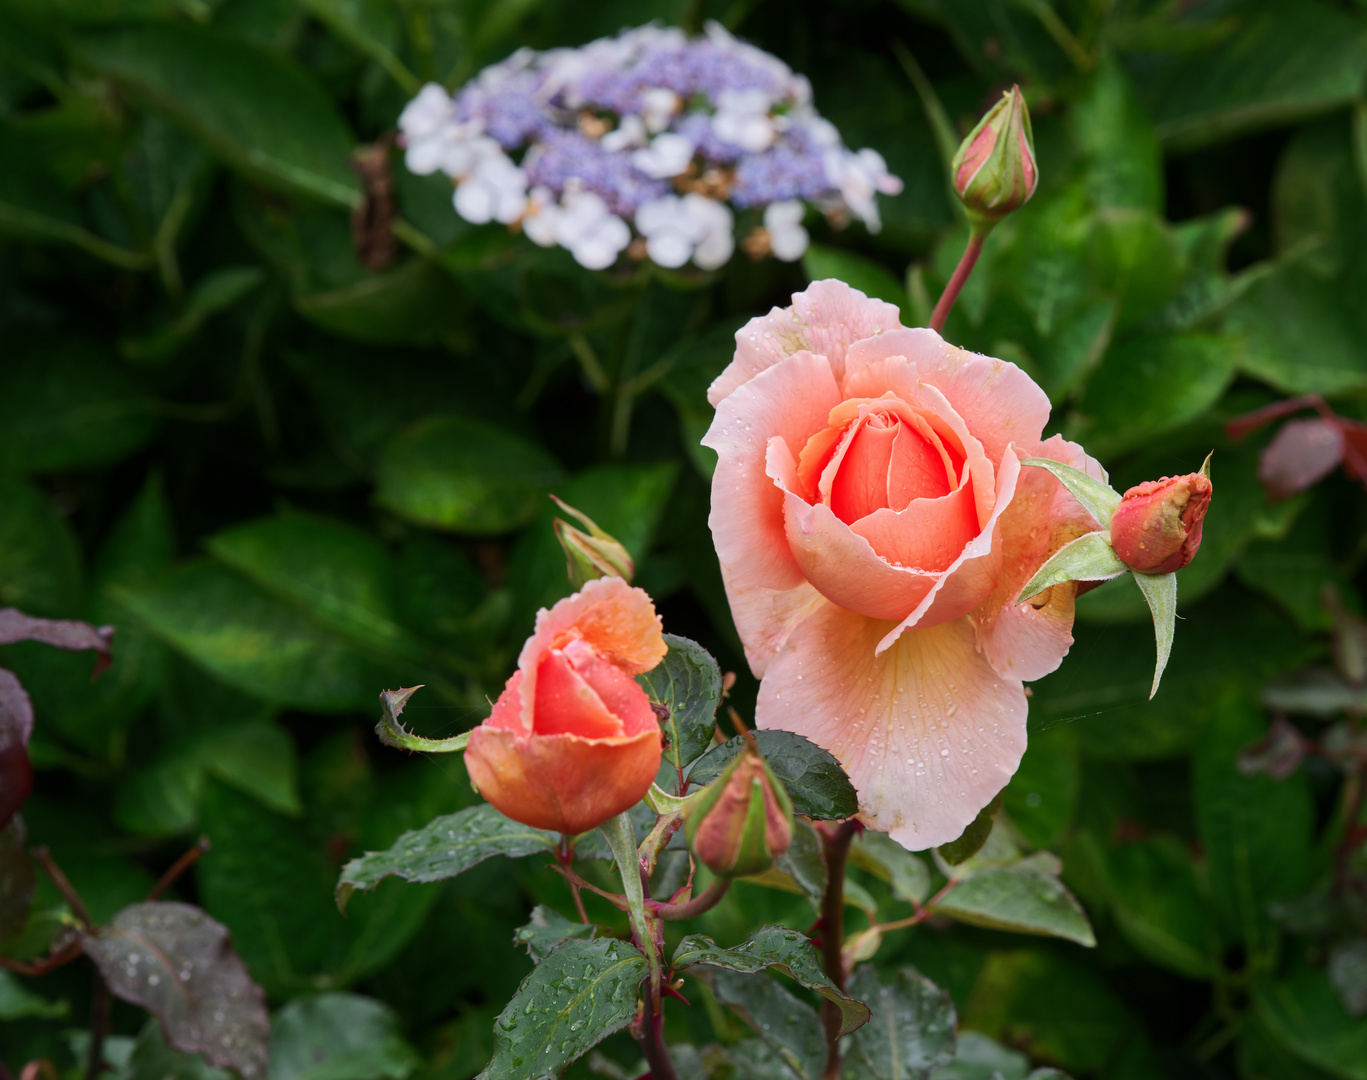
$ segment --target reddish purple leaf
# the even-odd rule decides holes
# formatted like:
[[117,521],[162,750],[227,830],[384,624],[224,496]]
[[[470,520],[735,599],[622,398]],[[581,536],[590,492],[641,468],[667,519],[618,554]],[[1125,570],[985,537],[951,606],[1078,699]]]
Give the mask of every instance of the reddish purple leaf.
[[27,693],[15,675],[10,671],[0,668],[0,828],[4,828],[32,791],[32,770],[26,748],[33,728],[33,710]]
[[1317,417],[1288,421],[1263,451],[1260,457],[1258,476],[1269,498],[1273,500],[1285,499],[1311,486],[1330,472],[1343,460],[1345,449],[1344,435],[1340,424],[1330,419]]
[[98,677],[111,663],[110,644],[115,630],[113,626],[95,627],[87,623],[68,620],[50,620],[31,617],[14,608],[0,609],[0,645],[26,640],[38,641],[60,648],[73,651],[95,650],[98,655],[92,678]]
[[211,1064],[235,1069],[244,1080],[261,1080],[266,1076],[269,1024],[263,990],[251,980],[243,960],[232,950],[229,930],[197,907],[179,902],[148,901],[131,905],[118,913],[110,925],[82,935],[82,946],[98,967],[111,991],[124,1000],[145,1008],[159,1019],[166,1044],[185,1053],[201,1052]]
[[1239,770],[1246,776],[1264,773],[1278,780],[1284,780],[1298,769],[1306,754],[1307,746],[1299,731],[1283,717],[1276,717],[1268,733],[1264,738],[1242,750],[1238,755],[1237,764]]

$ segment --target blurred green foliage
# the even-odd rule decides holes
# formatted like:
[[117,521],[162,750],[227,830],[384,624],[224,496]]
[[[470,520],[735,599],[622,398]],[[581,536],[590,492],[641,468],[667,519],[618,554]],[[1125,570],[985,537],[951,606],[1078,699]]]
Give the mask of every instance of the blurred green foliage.
[[[136,900],[200,832],[214,847],[176,890],[224,922],[275,1010],[272,1080],[464,1080],[489,1060],[493,1019],[532,964],[511,942],[538,902],[565,908],[565,884],[536,861],[490,860],[450,883],[381,886],[338,913],[331,896],[342,862],[476,801],[458,757],[409,758],[372,737],[379,689],[426,683],[408,715],[420,735],[449,736],[485,717],[539,608],[570,592],[546,494],[553,491],[625,542],[670,631],[702,641],[739,677],[731,702],[754,701],[708,534],[707,384],[729,360],[733,330],[817,277],[840,276],[923,325],[967,235],[949,200],[944,157],[1001,87],[1017,80],[1029,95],[1042,181],[1034,201],[994,231],[945,337],[1023,366],[1055,402],[1054,426],[1104,460],[1117,487],[1195,468],[1213,446],[1215,494],[1199,559],[1179,575],[1182,620],[1161,693],[1147,702],[1154,645],[1141,595],[1124,578],[1080,600],[1074,652],[1033,690],[1030,748],[1003,805],[1021,841],[1056,850],[1096,929],[1097,948],[934,924],[889,937],[877,959],[886,979],[910,962],[950,992],[963,1025],[1014,1049],[962,1042],[1013,1076],[1031,1059],[1097,1077],[1367,1078],[1367,1027],[1326,959],[1365,928],[1367,865],[1344,847],[1363,820],[1356,781],[1315,758],[1283,780],[1239,771],[1239,752],[1269,731],[1259,695],[1269,680],[1330,658],[1329,584],[1349,610],[1361,609],[1367,497],[1339,474],[1286,503],[1269,504],[1255,477],[1264,432],[1232,444],[1223,423],[1283,396],[1320,392],[1347,418],[1367,415],[1367,10],[1361,0],[602,0],[0,0],[0,605],[118,625],[112,670],[91,685],[88,658],[21,643],[0,650],[34,697],[36,793],[24,811],[32,842],[47,844],[99,920]],[[395,171],[399,260],[375,272],[356,257],[349,214],[364,190],[348,156],[387,133],[422,80],[458,84],[517,47],[577,44],[653,18],[694,28],[713,17],[812,77],[817,105],[853,146],[876,146],[907,189],[883,205],[883,232],[821,230],[799,267],[738,257],[715,276],[622,281],[453,214],[447,181]],[[12,1072],[36,1056],[76,1069],[88,973],[70,968],[36,980],[0,979],[0,1057]],[[119,1004],[105,1056],[124,1080],[206,1080],[217,1071],[171,1053],[137,1011]],[[762,920],[805,929],[813,915],[804,898],[743,883],[700,924],[725,944]],[[48,882],[7,956],[37,956],[59,930],[62,901]],[[907,915],[907,891],[856,870],[853,887],[887,919]],[[705,1043],[721,980],[690,1009],[669,1007],[675,1036]],[[636,1048],[620,1034],[601,1049],[628,1069]]]

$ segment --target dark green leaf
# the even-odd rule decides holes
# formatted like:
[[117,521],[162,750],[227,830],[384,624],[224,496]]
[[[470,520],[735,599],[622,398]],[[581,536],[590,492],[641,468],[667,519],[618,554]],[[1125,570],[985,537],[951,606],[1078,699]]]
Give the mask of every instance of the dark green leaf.
[[[793,803],[795,812],[819,820],[836,820],[851,817],[857,812],[857,794],[835,757],[801,735],[781,730],[761,730],[754,733],[761,752],[773,772],[783,783]],[[710,750],[698,760],[688,778],[696,785],[705,784],[716,777],[745,744],[744,738],[736,737]]]
[[514,945],[525,945],[529,956],[538,963],[545,958],[554,947],[566,940],[593,936],[598,927],[591,923],[574,922],[545,905],[539,904],[532,910],[530,922],[518,929],[514,939]]
[[677,766],[685,770],[706,751],[713,738],[716,711],[721,698],[721,672],[715,660],[702,646],[688,639],[674,635],[664,635],[669,650],[664,660],[653,670],[636,678],[654,702],[668,709],[668,719],[663,722],[667,737],[665,756]]
[[371,708],[376,688],[388,678],[387,673],[304,615],[225,567],[205,560],[181,565],[145,583],[114,586],[114,597],[159,637],[232,685],[267,700],[321,712]]
[[149,1010],[160,1020],[169,1043],[178,1050],[203,1053],[212,1064],[233,1068],[246,1080],[256,1080],[266,1075],[269,1021],[261,988],[251,981],[244,963],[231,948],[229,930],[198,908],[177,902],[144,902],[119,911],[110,925],[82,935],[83,950],[96,964],[109,989],[119,997]]
[[787,851],[775,861],[775,868],[791,877],[798,888],[818,911],[828,882],[828,872],[825,860],[822,840],[813,827],[800,819],[795,819],[791,842]]
[[1274,1038],[1302,1059],[1346,1080],[1367,1080],[1367,1019],[1351,1017],[1343,1007],[1323,970],[1302,967],[1285,978],[1274,982],[1254,983],[1253,998],[1256,1014]]
[[764,975],[748,975],[725,970],[710,971],[707,980],[717,1001],[737,1013],[773,1053],[801,1080],[817,1080],[822,1076],[826,1055],[825,1042],[819,1017],[815,1010],[792,994],[774,979]]
[[36,885],[33,865],[27,853],[27,831],[21,816],[14,815],[0,831],[0,943],[22,932],[28,917]]
[[119,460],[143,445],[154,433],[158,425],[154,402],[146,388],[119,366],[113,356],[91,341],[58,338],[17,350],[0,369],[0,465],[16,471],[44,471],[105,466]]
[[995,817],[1002,804],[1002,797],[1000,792],[977,816],[957,839],[939,847],[938,852],[949,865],[956,866],[968,860],[982,849],[992,831]]
[[233,1073],[208,1065],[201,1054],[180,1053],[168,1046],[163,1038],[160,1026],[155,1019],[149,1019],[134,1043],[127,1062],[126,1080],[231,1080]]
[[818,954],[808,938],[796,931],[776,926],[765,926],[751,934],[743,943],[732,948],[722,948],[705,935],[688,935],[680,942],[673,955],[672,964],[676,971],[700,964],[753,975],[770,968],[777,968],[790,976],[802,986],[815,991],[838,1007],[842,1015],[841,1034],[848,1034],[868,1021],[870,1011],[864,1004],[843,994],[822,971]]
[[1091,74],[1070,112],[1069,118],[1077,143],[1087,157],[1086,187],[1093,201],[1099,206],[1161,209],[1163,189],[1162,159],[1156,137],[1127,74],[1113,59],[1106,58]]
[[1188,148],[1216,141],[1250,128],[1281,124],[1344,104],[1359,93],[1367,61],[1362,24],[1348,14],[1312,0],[1276,0],[1245,9],[1225,25],[1230,34],[1209,47],[1177,52],[1158,68],[1149,70],[1137,84],[1161,139],[1171,146]]
[[920,904],[930,892],[930,871],[922,860],[884,833],[865,830],[857,838],[851,849],[851,860],[889,884],[894,897],[905,902]]
[[183,309],[173,321],[145,335],[123,339],[119,346],[120,354],[131,363],[145,367],[163,364],[175,356],[196,337],[210,317],[233,306],[260,286],[265,279],[264,271],[252,265],[218,269],[197,282],[186,298]]
[[27,1019],[59,1019],[65,1017],[69,1011],[66,1001],[50,1001],[30,991],[18,977],[7,971],[0,970],[0,1021],[13,1021]]
[[16,607],[34,616],[70,616],[76,614],[80,589],[80,555],[72,530],[45,495],[22,480],[0,476],[0,607]]
[[404,1080],[420,1062],[417,1053],[403,1040],[397,1015],[382,1002],[355,994],[325,993],[291,1000],[273,1018],[270,1042],[270,1080]]
[[626,1026],[635,1017],[639,983],[647,972],[647,960],[628,943],[607,938],[590,941],[569,940],[551,952],[523,982],[495,1023],[496,1046],[492,1060],[479,1075],[479,1080],[526,1080],[531,1076],[559,1076],[565,1067],[610,1034]]
[[295,305],[300,314],[311,322],[336,335],[375,345],[461,343],[469,320],[469,302],[450,276],[426,259],[413,259],[391,270],[366,276],[338,288],[295,296]]
[[867,1001],[872,1012],[872,1020],[855,1034],[854,1043],[859,1055],[876,1080],[927,1080],[933,1071],[947,1064],[954,1058],[957,1017],[949,995],[912,968],[897,970],[892,984],[881,983],[877,969],[870,963],[857,969],[849,984],[849,992]]
[[350,207],[358,200],[360,187],[347,162],[354,139],[344,120],[313,78],[287,60],[227,34],[215,33],[204,27],[163,23],[123,28],[81,38],[75,45],[76,56],[185,128],[246,176],[267,186]]
[[1206,855],[1211,891],[1215,906],[1228,930],[1242,939],[1255,956],[1273,948],[1274,935],[1268,908],[1270,902],[1298,895],[1309,881],[1314,811],[1305,775],[1298,772],[1280,782],[1265,775],[1245,776],[1235,767],[1239,752],[1265,735],[1268,721],[1235,687],[1222,694],[1196,748],[1193,776],[1197,827]]
[[433,416],[416,424],[389,442],[382,454],[378,470],[378,498],[387,507],[416,523],[477,535],[505,533],[525,523],[535,515],[548,491],[564,476],[559,464],[539,446],[500,428],[460,416]]
[[1072,822],[1081,779],[1077,734],[1072,724],[1060,724],[1043,730],[1032,730],[1024,757],[1003,794],[1003,804],[1012,822],[1031,846],[1044,849],[1054,843]]
[[344,866],[336,892],[338,904],[344,911],[350,895],[358,889],[371,890],[386,877],[397,876],[411,882],[431,882],[454,877],[494,854],[517,857],[553,851],[558,843],[558,834],[532,828],[512,821],[486,803],[447,816],[438,818],[421,829],[405,833],[388,851],[367,853]]

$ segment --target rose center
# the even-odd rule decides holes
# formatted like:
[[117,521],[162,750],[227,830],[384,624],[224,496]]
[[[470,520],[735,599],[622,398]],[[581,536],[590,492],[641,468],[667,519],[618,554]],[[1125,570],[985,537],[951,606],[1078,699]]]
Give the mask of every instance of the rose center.
[[891,408],[863,408],[857,416],[840,415],[847,410],[833,410],[830,425],[809,438],[799,459],[799,478],[810,500],[825,502],[840,520],[849,525],[881,509],[904,511],[913,500],[941,498],[957,488],[963,456],[943,442],[931,427],[904,407],[895,411]]

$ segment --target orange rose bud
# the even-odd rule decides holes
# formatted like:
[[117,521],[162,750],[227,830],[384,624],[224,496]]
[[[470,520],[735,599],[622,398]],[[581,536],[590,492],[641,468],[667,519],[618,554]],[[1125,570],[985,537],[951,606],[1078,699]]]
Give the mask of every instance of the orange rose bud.
[[588,581],[604,577],[618,577],[630,583],[634,573],[634,563],[624,546],[586,515],[552,495],[553,501],[566,513],[578,520],[588,531],[584,531],[559,518],[554,519],[553,528],[567,559],[567,573],[572,584],[578,588]]
[[668,650],[650,596],[615,576],[589,581],[579,592],[538,613],[536,631],[523,647],[518,665],[487,720],[472,732],[464,758],[472,781],[484,797],[506,816],[533,827],[573,834],[589,831],[639,802],[657,776],[662,752],[661,732],[649,699],[633,677],[656,667]]
[[1136,571],[1157,574],[1173,572],[1189,565],[1201,544],[1203,520],[1211,500],[1213,489],[1210,479],[1203,472],[1142,483],[1126,491],[1112,517],[1110,525],[1111,543],[1118,557]]
[[686,831],[690,845],[696,857],[720,877],[744,876],[761,872],[772,866],[774,860],[786,852],[792,840],[792,804],[781,782],[775,777],[759,754],[747,748],[735,758],[715,781],[695,797],[686,810]]
[[983,118],[962,144],[952,163],[954,186],[974,225],[991,226],[1028,201],[1036,189],[1038,178],[1029,113],[1019,87],[1014,86]]

